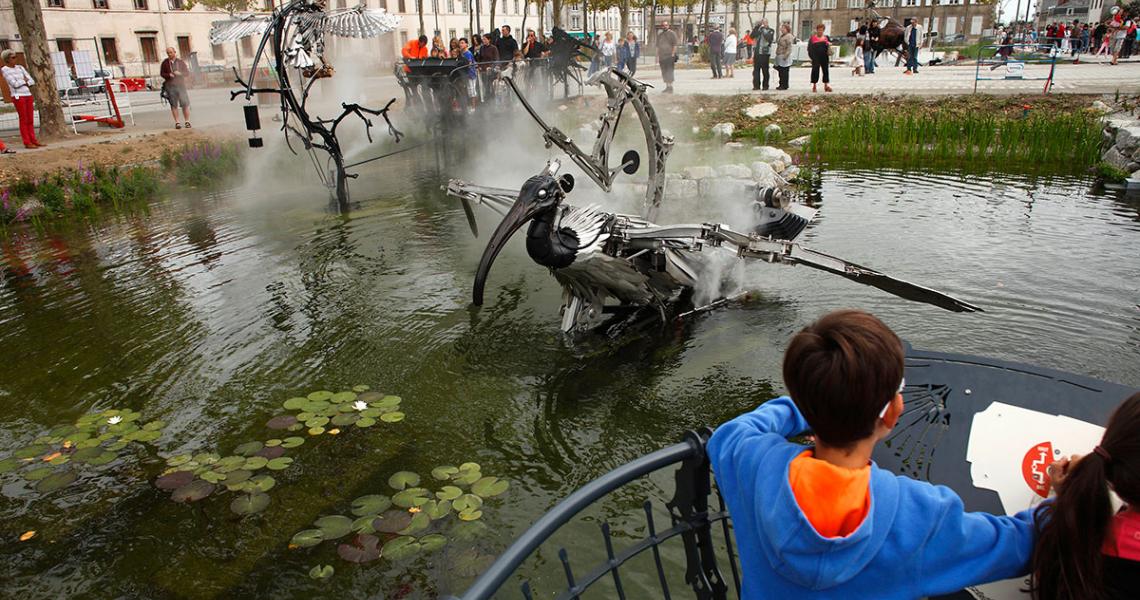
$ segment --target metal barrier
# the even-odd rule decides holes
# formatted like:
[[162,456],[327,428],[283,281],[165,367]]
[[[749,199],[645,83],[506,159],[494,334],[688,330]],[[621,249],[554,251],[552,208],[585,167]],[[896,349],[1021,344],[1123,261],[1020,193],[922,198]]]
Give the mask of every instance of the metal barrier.
[[[486,600],[494,596],[513,573],[546,541],[565,524],[593,503],[629,483],[658,470],[676,465],[674,497],[665,504],[671,518],[671,526],[659,532],[652,516],[651,502],[644,503],[648,536],[637,540],[629,546],[615,551],[608,521],[602,523],[601,531],[607,559],[603,562],[590,567],[580,579],[575,577],[567,550],[561,548],[558,554],[566,579],[566,586],[554,597],[560,600],[577,598],[587,589],[607,576],[611,578],[620,598],[626,597],[619,569],[627,561],[647,551],[652,554],[663,599],[671,598],[659,547],[667,540],[680,536],[684,547],[686,562],[685,581],[699,600],[720,600],[728,598],[728,586],[718,566],[713,537],[714,524],[720,523],[736,596],[740,597],[740,575],[729,525],[729,516],[722,497],[717,494],[717,508],[711,511],[708,503],[713,492],[711,471],[705,448],[712,431],[706,428],[685,435],[682,442],[634,460],[592,481],[569,496],[544,515],[514,542],[462,595],[462,600]],[[522,581],[520,592],[523,598],[530,600],[534,597],[529,581]]]
[[[1006,80],[1029,81],[1045,81],[1042,93],[1049,93],[1053,84],[1056,64],[1060,53],[1060,47],[1048,42],[1038,43],[1017,43],[988,45],[979,47],[976,65],[974,92],[976,94],[979,81],[1001,81]],[[1049,65],[1048,73],[1044,76],[1026,76],[1024,72],[1025,65]],[[989,66],[991,72],[999,67],[1006,67],[1006,75],[999,77],[982,76],[982,66]]]
[[[81,123],[101,123],[119,127],[123,126],[125,119],[129,118],[131,125],[135,124],[131,99],[127,85],[120,81],[105,81],[102,87],[70,88],[61,91],[63,105],[74,133],[78,134],[77,125]],[[104,114],[92,114],[90,108],[101,108]]]

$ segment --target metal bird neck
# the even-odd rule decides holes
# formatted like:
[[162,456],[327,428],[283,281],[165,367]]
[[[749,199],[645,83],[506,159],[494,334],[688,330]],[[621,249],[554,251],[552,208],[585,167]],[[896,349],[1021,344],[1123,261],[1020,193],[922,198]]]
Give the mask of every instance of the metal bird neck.
[[560,227],[562,206],[541,213],[534,218],[528,227],[526,244],[528,255],[538,264],[552,268],[562,268],[572,263],[578,251],[579,245],[579,239],[576,232]]

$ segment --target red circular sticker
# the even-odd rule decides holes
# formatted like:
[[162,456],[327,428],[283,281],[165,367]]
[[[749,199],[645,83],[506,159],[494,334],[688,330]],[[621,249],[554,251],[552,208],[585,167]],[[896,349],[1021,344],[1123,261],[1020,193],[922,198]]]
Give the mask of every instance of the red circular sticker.
[[1022,462],[1022,474],[1027,485],[1042,498],[1047,498],[1051,485],[1051,480],[1048,474],[1047,468],[1053,461],[1053,450],[1051,442],[1046,441],[1033,445],[1025,455]]

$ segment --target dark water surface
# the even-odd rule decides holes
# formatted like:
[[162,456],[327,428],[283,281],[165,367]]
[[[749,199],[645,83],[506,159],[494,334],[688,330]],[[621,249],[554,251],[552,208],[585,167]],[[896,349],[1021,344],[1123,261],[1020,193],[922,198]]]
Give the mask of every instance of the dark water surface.
[[[343,217],[323,213],[311,189],[264,198],[243,191],[169,199],[141,215],[102,218],[98,223],[12,231],[0,241],[0,457],[91,411],[126,407],[168,423],[155,445],[88,472],[69,488],[42,494],[16,474],[0,475],[0,575],[4,596],[21,598],[422,597],[461,590],[474,572],[560,497],[622,462],[678,440],[684,430],[721,422],[780,391],[779,358],[792,332],[830,308],[853,306],[874,311],[915,346],[1018,360],[1140,386],[1140,205],[1091,191],[1086,178],[824,169],[809,194],[821,207],[820,218],[801,239],[806,245],[962,296],[987,312],[955,315],[809,270],[756,264],[738,274],[754,294],[751,300],[621,343],[590,340],[568,347],[557,334],[559,289],[545,270],[529,262],[516,239],[495,265],[482,310],[469,307],[470,289],[482,242],[471,237],[461,210],[438,191],[441,179],[431,161],[405,154],[386,164],[401,178],[363,178],[352,185],[361,209]],[[483,506],[483,528],[431,555],[359,566],[342,561],[329,541],[311,549],[286,549],[291,536],[322,515],[347,513],[352,499],[369,493],[390,494],[389,475],[468,461],[511,481],[510,491]],[[220,494],[193,505],[179,505],[151,484],[168,456],[188,452],[228,453],[239,443],[278,437],[264,426],[286,399],[322,389],[343,390],[359,384],[402,397],[405,421],[308,438],[269,494],[273,502],[262,515],[239,520],[227,507],[234,494]],[[595,518],[635,507],[647,495],[662,496],[663,477],[628,490],[559,537],[575,552],[598,552]],[[309,568],[330,563],[337,571],[327,582],[310,580]],[[28,529],[39,532],[30,542],[15,541]],[[634,587],[650,576],[628,573]]]

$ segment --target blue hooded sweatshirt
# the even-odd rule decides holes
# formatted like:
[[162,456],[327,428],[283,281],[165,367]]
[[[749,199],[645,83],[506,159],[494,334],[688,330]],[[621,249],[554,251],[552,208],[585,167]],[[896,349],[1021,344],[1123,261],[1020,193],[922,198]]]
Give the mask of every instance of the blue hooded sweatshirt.
[[731,515],[743,570],[742,599],[777,599],[908,600],[960,590],[968,586],[1027,574],[1035,535],[1032,511],[1026,510],[1012,517],[965,512],[961,499],[951,489],[895,475],[872,464],[870,482],[870,510],[858,528],[847,537],[827,538],[818,535],[797,504],[789,480],[789,464],[806,448],[785,439],[811,429],[791,399],[782,396],[719,427],[707,445],[717,484]]

